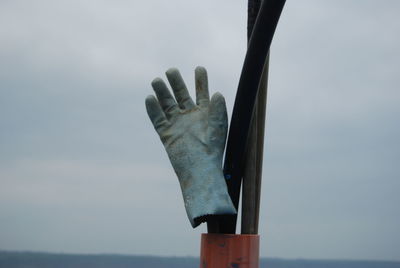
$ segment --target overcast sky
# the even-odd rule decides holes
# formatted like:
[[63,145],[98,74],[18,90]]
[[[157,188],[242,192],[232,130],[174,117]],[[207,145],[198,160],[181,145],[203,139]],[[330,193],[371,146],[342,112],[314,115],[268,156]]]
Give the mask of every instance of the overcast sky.
[[[2,0],[0,8],[0,249],[87,253],[108,253],[198,256],[200,233],[207,231],[204,224],[193,230],[186,216],[178,183],[162,146],[145,112],[144,99],[151,91],[150,81],[157,76],[164,77],[165,70],[172,66],[178,67],[193,93],[195,67],[199,64],[208,68],[211,92],[220,91],[226,98],[230,115],[246,47],[246,1],[210,0],[104,1]],[[262,256],[292,258],[330,258],[400,260],[400,123],[400,52],[400,2],[396,0],[333,1],[306,0],[287,2],[272,45],[260,227]]]

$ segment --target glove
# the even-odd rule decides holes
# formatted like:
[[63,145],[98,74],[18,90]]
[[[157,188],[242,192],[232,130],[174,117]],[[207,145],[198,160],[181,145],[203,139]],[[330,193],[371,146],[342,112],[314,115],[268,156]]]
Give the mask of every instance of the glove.
[[162,79],[157,78],[152,81],[152,86],[156,94],[157,98],[151,95],[146,98],[146,109],[155,129],[159,135],[180,183],[187,215],[193,228],[205,221],[212,215],[229,215],[237,213],[228,193],[222,169],[222,161],[227,131],[227,115],[224,97],[219,93],[214,93],[210,102],[208,87],[207,73],[204,67],[197,67],[195,71],[196,97],[196,105],[192,100],[179,71],[175,68],[169,69],[166,74],[175,96],[175,100]]

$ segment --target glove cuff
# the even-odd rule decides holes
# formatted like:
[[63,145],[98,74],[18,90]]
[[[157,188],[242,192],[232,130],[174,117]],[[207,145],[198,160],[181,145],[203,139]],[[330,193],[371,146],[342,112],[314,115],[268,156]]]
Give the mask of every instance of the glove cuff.
[[206,170],[202,170],[195,174],[188,175],[183,178],[181,177],[180,181],[185,207],[189,220],[193,228],[197,227],[201,223],[207,220],[208,216],[225,215],[231,215],[238,214],[230,198],[224,176],[221,168],[216,167],[214,168],[210,168]]

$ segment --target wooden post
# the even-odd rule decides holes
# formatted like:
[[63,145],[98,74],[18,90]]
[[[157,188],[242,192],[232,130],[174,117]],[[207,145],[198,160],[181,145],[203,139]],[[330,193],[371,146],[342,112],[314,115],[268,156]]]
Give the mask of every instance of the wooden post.
[[223,268],[227,267],[232,268],[238,267],[243,268],[259,268],[259,235],[216,234],[202,234],[201,238],[200,259],[200,268]]

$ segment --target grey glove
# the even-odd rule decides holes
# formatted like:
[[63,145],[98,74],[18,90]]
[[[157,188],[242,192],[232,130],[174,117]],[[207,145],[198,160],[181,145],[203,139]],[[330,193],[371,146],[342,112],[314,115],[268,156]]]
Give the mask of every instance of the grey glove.
[[151,95],[146,98],[146,104],[147,112],[168,154],[171,163],[179,180],[188,217],[193,227],[197,226],[211,215],[224,215],[237,213],[228,193],[222,170],[222,161],[227,131],[227,115],[224,97],[219,93],[215,93],[210,101],[208,89],[207,73],[204,67],[197,67],[195,71],[196,95],[196,105],[192,100],[178,70],[174,68],[169,69],[166,74],[176,99],[174,99],[163,80],[159,78],[153,79],[152,86],[158,98]]

